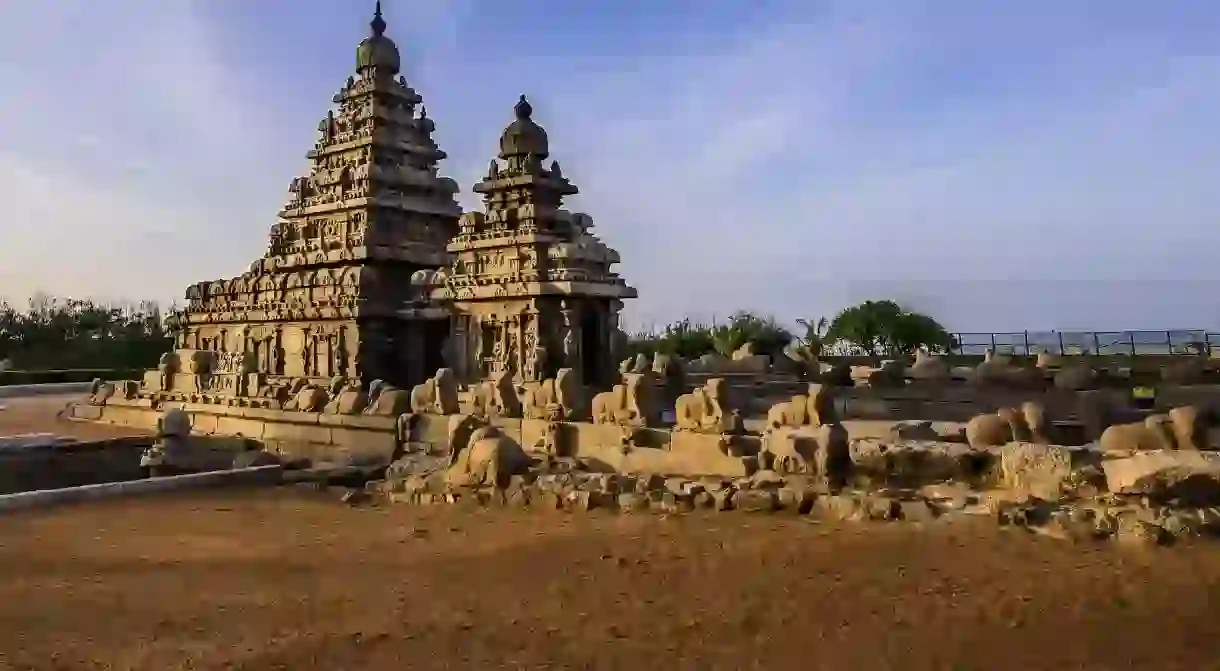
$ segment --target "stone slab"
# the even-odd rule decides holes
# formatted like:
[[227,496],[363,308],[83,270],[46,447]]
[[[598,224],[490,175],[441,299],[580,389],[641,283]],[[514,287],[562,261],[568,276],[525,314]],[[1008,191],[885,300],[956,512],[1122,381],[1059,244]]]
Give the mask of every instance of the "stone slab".
[[150,494],[211,487],[269,485],[279,483],[282,477],[283,468],[277,464],[250,468],[189,474],[82,486],[59,489],[24,492],[0,496],[0,512],[38,508],[62,504],[79,503],[118,497]]

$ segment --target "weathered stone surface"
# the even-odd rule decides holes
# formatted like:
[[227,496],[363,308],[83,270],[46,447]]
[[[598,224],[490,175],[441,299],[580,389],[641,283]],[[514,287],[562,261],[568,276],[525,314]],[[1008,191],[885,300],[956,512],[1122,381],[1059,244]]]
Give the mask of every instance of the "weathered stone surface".
[[768,488],[764,489],[739,490],[734,497],[734,505],[736,509],[746,512],[772,512],[779,509],[779,500],[775,489]]
[[783,486],[776,491],[779,507],[786,511],[802,514],[810,513],[817,495],[810,489],[798,486]]
[[1188,506],[1206,506],[1220,504],[1220,454],[1192,451],[1151,451],[1138,453],[1127,457],[1105,460],[1102,465],[1109,491],[1118,494],[1143,494],[1159,501],[1178,499]]
[[617,500],[618,508],[624,512],[637,512],[649,510],[649,501],[646,495],[633,492],[625,492],[618,495]]
[[990,451],[974,449],[960,443],[928,441],[907,441],[891,443],[876,439],[858,439],[850,442],[850,453],[854,474],[864,476],[871,482],[916,487],[948,480],[959,480],[970,482],[978,479],[989,468],[994,456]]
[[233,459],[232,468],[236,469],[249,468],[259,466],[279,465],[281,461],[277,455],[261,450],[249,450],[238,453]]
[[841,493],[823,496],[819,496],[815,501],[812,512],[818,516],[833,520],[858,520],[864,518],[864,507],[860,499],[849,494]]
[[921,523],[932,522],[937,516],[936,510],[925,500],[921,498],[907,500],[902,500],[898,502],[898,516],[900,520]]
[[1098,466],[1101,462],[1101,453],[1095,449],[1045,445],[1023,442],[1013,442],[999,448],[999,463],[1000,485],[1008,489],[1051,500],[1059,498],[1081,484],[1081,469],[1090,466]]

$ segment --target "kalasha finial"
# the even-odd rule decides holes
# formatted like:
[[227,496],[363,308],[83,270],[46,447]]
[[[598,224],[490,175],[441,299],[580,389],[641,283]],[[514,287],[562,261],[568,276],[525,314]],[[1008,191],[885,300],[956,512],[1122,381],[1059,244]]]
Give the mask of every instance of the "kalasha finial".
[[514,110],[517,118],[521,120],[528,120],[532,114],[532,107],[524,95],[521,95],[517,104],[515,105]]
[[381,5],[380,0],[377,0],[375,7],[375,12],[374,17],[370,24],[372,31],[375,36],[382,36],[384,33],[387,25],[382,16]]

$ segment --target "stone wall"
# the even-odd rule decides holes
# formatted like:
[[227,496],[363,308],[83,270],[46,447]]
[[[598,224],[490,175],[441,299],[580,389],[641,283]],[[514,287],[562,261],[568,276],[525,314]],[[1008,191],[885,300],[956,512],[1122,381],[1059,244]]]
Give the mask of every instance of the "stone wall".
[[45,447],[32,447],[0,451],[0,495],[26,491],[50,489],[137,479],[141,478],[140,455],[154,440],[150,437],[135,437],[75,443],[52,444]]

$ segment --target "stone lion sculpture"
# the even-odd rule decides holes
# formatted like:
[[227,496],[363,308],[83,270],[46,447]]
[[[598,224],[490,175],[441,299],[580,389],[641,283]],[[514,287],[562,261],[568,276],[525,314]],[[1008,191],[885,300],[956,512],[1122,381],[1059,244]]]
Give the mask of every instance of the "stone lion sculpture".
[[1144,421],[1112,425],[1105,429],[1100,436],[1099,444],[1103,451],[1121,451],[1171,450],[1176,449],[1176,442],[1173,433],[1169,416],[1164,414],[1155,414],[1147,417]]
[[501,433],[499,429],[478,421],[470,415],[456,415],[450,426],[450,462],[443,478],[449,486],[466,487],[492,486],[503,488],[507,486],[512,476],[526,473],[534,462],[517,443]]
[[410,395],[410,405],[412,413],[421,414],[432,414],[449,415],[459,412],[459,406],[456,380],[453,371],[448,368],[440,368],[433,377],[412,388]]
[[161,390],[167,391],[172,389],[174,375],[178,372],[179,362],[178,352],[170,351],[162,354],[159,359],[158,364],[158,379]]
[[951,368],[941,357],[930,354],[925,348],[920,348],[915,351],[915,360],[906,373],[913,381],[926,384],[945,384],[951,380]]
[[297,392],[284,406],[284,410],[304,412],[322,412],[329,401],[327,390],[313,385],[306,385]]
[[985,386],[1024,388],[1035,387],[1044,384],[1045,378],[1042,370],[1022,368],[1014,363],[1011,356],[1004,354],[997,354],[993,349],[987,349],[984,355],[984,361],[976,365],[973,380],[976,385]]
[[527,387],[522,397],[522,414],[527,418],[554,421],[577,419],[583,411],[583,388],[575,371],[569,368],[563,368],[558,371],[555,378],[543,380],[536,385]]
[[[1067,391],[1083,391],[1096,388],[1098,380],[1098,373],[1085,362],[1076,362],[1053,372],[1053,386],[1057,389]],[[1044,368],[1038,370],[1050,370]]]
[[507,372],[500,372],[474,388],[474,408],[476,413],[485,417],[494,417],[517,418],[522,417],[522,408],[521,401],[511,374]]
[[1142,422],[1111,425],[1103,431],[1099,440],[1101,448],[1106,451],[1179,450],[1194,450],[1207,449],[1207,423],[1201,410],[1193,405],[1171,409],[1168,413],[1150,415]]
[[769,463],[771,469],[781,474],[803,474],[830,477],[842,474],[851,465],[849,433],[841,424],[831,423],[818,426],[810,426],[773,432],[764,437],[761,456]]
[[399,389],[382,380],[376,380],[370,384],[369,399],[368,404],[364,411],[365,415],[396,416],[411,412],[410,395],[408,391]]
[[793,396],[791,400],[778,403],[769,410],[767,417],[767,429],[774,429],[785,426],[798,427],[806,425],[818,426],[837,422],[834,404],[833,388],[828,385],[816,383],[809,383],[806,394]]
[[724,378],[710,378],[700,387],[678,397],[675,404],[675,430],[720,433],[727,427],[726,420],[732,411],[729,403],[727,383]]
[[800,427],[811,423],[808,412],[808,398],[804,395],[794,395],[790,400],[778,402],[769,409],[766,419],[768,429],[773,430],[782,427]]
[[973,448],[1000,446],[1015,441],[1033,442],[1044,444],[1048,443],[1045,413],[1040,403],[1028,402],[1017,408],[1001,408],[995,412],[976,416],[967,423],[966,430],[967,443]]
[[527,385],[522,395],[522,412],[524,418],[531,419],[558,421],[559,408],[555,390],[555,380],[547,378],[533,385]]
[[655,380],[651,372],[623,374],[623,382],[615,386],[610,390],[595,395],[592,400],[592,421],[596,424],[620,424],[630,426],[654,426],[659,420],[659,411],[655,398]]
[[331,414],[353,415],[359,414],[367,408],[369,401],[369,397],[362,388],[359,380],[345,380],[343,384],[332,394],[330,402],[326,406],[324,412]]

